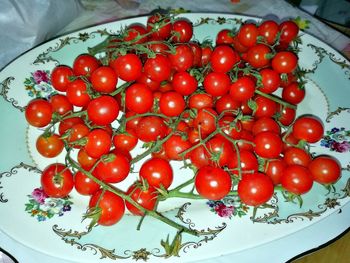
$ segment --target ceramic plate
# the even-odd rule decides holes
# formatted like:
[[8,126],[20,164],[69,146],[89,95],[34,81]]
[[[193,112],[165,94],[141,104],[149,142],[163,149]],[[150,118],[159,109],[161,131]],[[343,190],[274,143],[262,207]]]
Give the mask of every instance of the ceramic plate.
[[[165,215],[178,223],[201,232],[199,238],[183,233],[180,240],[175,229],[155,219],[146,217],[140,230],[136,230],[139,221],[138,217],[127,215],[117,224],[111,227],[95,227],[91,232],[87,231],[88,220],[81,222],[81,216],[86,210],[88,199],[74,192],[66,199],[55,199],[46,197],[40,188],[40,172],[49,162],[62,161],[62,156],[48,161],[39,156],[35,150],[35,140],[40,131],[27,125],[24,116],[24,108],[28,101],[36,97],[47,97],[53,90],[50,81],[50,71],[58,64],[72,65],[73,60],[78,54],[87,52],[87,48],[95,45],[105,39],[108,33],[112,33],[129,24],[146,22],[147,17],[139,17],[89,28],[50,41],[24,54],[7,66],[0,74],[0,114],[1,125],[0,136],[1,148],[0,177],[0,229],[18,242],[35,250],[61,259],[82,262],[96,262],[103,257],[103,262],[131,262],[142,260],[165,262],[187,262],[245,251],[278,239],[282,240],[291,234],[311,226],[315,227],[323,218],[337,218],[349,201],[350,187],[349,175],[350,165],[350,105],[348,97],[350,90],[350,64],[340,54],[314,37],[303,33],[300,58],[300,66],[308,71],[306,88],[307,96],[298,110],[297,114],[312,113],[324,120],[325,130],[324,137],[319,143],[312,145],[312,152],[319,154],[323,153],[333,155],[340,160],[343,168],[343,176],[335,185],[335,191],[329,192],[322,186],[315,184],[310,192],[303,197],[304,202],[301,208],[296,204],[285,202],[282,196],[276,193],[270,202],[270,208],[260,209],[252,221],[253,209],[242,205],[233,198],[228,198],[215,202],[176,199],[165,203],[161,208]],[[225,28],[236,28],[241,21],[258,19],[242,16],[219,14],[183,14],[195,24],[194,32],[196,39],[215,38],[216,33]],[[176,178],[174,185],[179,184],[192,171],[181,168],[181,163],[173,162]],[[125,184],[119,186],[124,189],[135,177],[130,176]],[[175,239],[178,246],[172,246]]]

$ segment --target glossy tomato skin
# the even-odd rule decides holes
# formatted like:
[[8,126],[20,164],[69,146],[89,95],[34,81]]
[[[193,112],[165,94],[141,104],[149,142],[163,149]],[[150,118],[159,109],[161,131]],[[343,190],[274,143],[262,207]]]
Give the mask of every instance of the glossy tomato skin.
[[209,94],[205,93],[198,93],[191,95],[189,99],[189,103],[188,103],[190,108],[197,109],[197,110],[205,108],[212,108],[214,105],[213,97]]
[[136,147],[138,140],[135,130],[130,129],[126,129],[126,132],[124,133],[119,133],[114,135],[113,138],[113,143],[116,149],[128,151],[130,151],[134,149]]
[[95,90],[102,93],[110,93],[114,91],[115,91],[118,80],[118,76],[112,68],[108,66],[100,66],[92,72],[90,79],[92,85],[94,89]]
[[239,62],[240,58],[237,52],[228,45],[220,45],[216,47],[215,47],[211,55],[210,60],[211,66],[214,72],[223,73],[225,73],[232,69],[235,64]]
[[64,147],[64,143],[63,142],[57,134],[52,134],[48,136],[42,135],[37,138],[36,144],[36,148],[41,155],[47,158],[52,158],[58,156],[62,151]]
[[159,188],[164,187],[164,189],[168,189],[172,183],[173,181],[173,170],[169,162],[169,161],[159,158],[150,158],[143,163],[139,172],[140,178],[141,179],[143,179],[147,181],[149,185],[155,188]]
[[260,24],[258,28],[259,34],[261,36],[263,36],[267,44],[271,45],[275,43],[277,35],[279,31],[279,26],[275,21],[271,20],[267,20]]
[[84,124],[84,120],[82,118],[78,117],[72,117],[70,118],[65,119],[61,121],[60,121],[58,129],[59,133],[59,135],[63,135],[67,130],[71,128],[76,124]]
[[247,47],[251,47],[255,45],[258,37],[259,33],[258,29],[255,24],[249,23],[242,25],[237,35],[238,39],[238,40],[243,46]]
[[33,126],[39,128],[47,126],[51,121],[52,119],[53,110],[51,105],[47,100],[43,99],[35,99],[31,101],[30,101],[26,107],[25,110],[25,117],[28,123]]
[[232,173],[237,175],[239,173],[237,169],[241,169],[242,173],[253,173],[258,171],[258,161],[256,157],[253,152],[247,150],[243,150],[238,152],[234,152],[232,156],[229,160],[228,165],[229,168],[232,169]]
[[289,165],[297,164],[302,166],[307,167],[312,160],[312,158],[309,153],[305,150],[300,148],[295,147],[291,147],[284,151],[284,156],[283,158],[285,162]]
[[151,37],[154,39],[164,40],[169,38],[171,34],[172,28],[172,24],[169,19],[165,17],[158,13],[155,14],[150,16],[149,16],[147,20],[147,31],[152,31]]
[[279,25],[279,29],[281,33],[280,38],[280,42],[283,44],[288,44],[296,38],[299,32],[299,28],[297,24],[294,22],[290,20],[289,21],[285,21],[283,22]]
[[80,142],[79,140],[85,137],[89,134],[89,129],[85,124],[81,123],[76,123],[78,124],[75,124],[69,129],[67,131],[63,136],[65,138],[66,138],[69,145],[75,148],[81,148],[81,145],[78,143]]
[[186,96],[190,95],[197,90],[198,83],[195,77],[194,77],[187,72],[185,71],[182,72],[178,72],[174,74],[172,81],[172,85],[175,91],[179,93],[184,96]]
[[194,56],[191,48],[186,44],[180,44],[175,47],[175,53],[168,56],[172,67],[174,69],[178,72],[182,72],[187,70],[193,66],[194,58]]
[[275,185],[277,185],[281,183],[281,179],[284,170],[287,166],[286,162],[282,159],[278,158],[280,159],[269,160],[265,165],[265,169],[264,171],[266,175],[270,177],[274,184]]
[[281,129],[279,125],[273,118],[269,117],[261,117],[255,121],[253,125],[252,130],[253,135],[255,135],[261,132],[268,131],[274,132],[278,134],[280,134]]
[[115,152],[108,157],[112,157],[111,160],[102,161],[98,163],[95,169],[95,173],[97,178],[107,183],[117,183],[123,181],[128,175],[130,171],[130,164],[128,159],[124,154],[120,153],[115,153]]
[[173,135],[165,142],[163,146],[166,153],[166,154],[170,160],[183,160],[189,157],[188,153],[184,156],[180,154],[191,147],[191,143],[180,136],[175,134],[176,135]]
[[111,137],[109,133],[103,129],[99,128],[98,128],[89,132],[87,136],[87,142],[84,147],[85,150],[87,154],[93,158],[99,159],[97,158],[99,158],[103,155],[108,153],[110,149],[112,144]]
[[207,151],[204,147],[204,146],[201,145],[197,147],[190,152],[190,158],[191,162],[195,167],[199,169],[201,167],[209,165],[209,157]]
[[243,175],[242,179],[239,181],[237,190],[240,198],[243,203],[250,206],[258,206],[263,204],[270,200],[274,192],[274,186],[272,181],[269,177],[264,174],[260,173],[249,174]]
[[224,73],[214,72],[210,73],[204,77],[203,85],[206,92],[211,95],[215,97],[222,96],[226,94],[227,94],[230,89],[231,81],[228,75]]
[[125,210],[125,204],[123,199],[117,195],[109,191],[99,190],[93,194],[89,202],[90,209],[93,209],[97,205],[101,210],[100,216],[98,220],[98,224],[105,226],[109,226],[114,224],[121,220],[124,214]]
[[230,88],[230,94],[233,99],[241,102],[246,101],[253,97],[253,96],[255,92],[255,84],[253,80],[249,77],[245,76],[241,77],[239,77],[236,82],[233,82]]
[[169,78],[171,74],[171,63],[169,59],[165,56],[160,54],[158,54],[153,58],[148,58],[146,61],[144,65],[144,71],[147,76],[153,80],[159,82],[169,79]]
[[160,112],[167,116],[172,117],[178,116],[185,110],[186,104],[186,103],[183,97],[180,93],[173,91],[170,91],[163,93],[160,98],[159,104]]
[[265,68],[260,71],[260,74],[262,78],[262,87],[259,87],[259,90],[265,93],[270,94],[276,91],[280,85],[280,77],[279,73],[278,73],[272,69],[268,68]]
[[66,197],[70,193],[73,188],[74,184],[73,180],[73,176],[70,170],[63,164],[58,163],[54,163],[46,167],[43,171],[41,177],[41,185],[44,191],[48,196],[56,198],[61,198]]
[[144,142],[153,142],[157,140],[157,139],[161,139],[165,137],[167,132],[167,127],[164,122],[162,118],[155,116],[144,116],[146,117],[142,117],[137,126],[136,131],[135,129],[137,138]]
[[[130,196],[133,200],[145,209],[150,211],[154,210],[155,206],[156,206],[158,194],[157,195],[157,190],[153,187],[148,187],[147,189],[143,189],[140,181],[130,186],[127,191],[126,194]],[[129,202],[127,200],[125,203],[128,210],[134,215],[136,215],[143,216],[145,214],[141,210],[137,208]]]
[[301,87],[298,86],[300,85],[296,82],[292,82],[291,84],[283,88],[282,95],[282,99],[292,104],[294,104],[296,105],[303,101],[303,100],[305,96],[305,89]]
[[257,96],[256,96],[254,100],[256,104],[256,111],[255,109],[254,115],[256,118],[269,117],[271,118],[277,111],[278,110],[278,106],[277,103],[270,99],[259,95]]
[[70,103],[78,107],[82,107],[86,106],[89,102],[90,100],[90,96],[89,96],[86,84],[82,79],[76,79],[68,84],[67,86],[66,95]]
[[154,98],[153,95],[152,91],[144,84],[139,83],[135,83],[128,87],[126,91],[125,98],[125,104],[128,109],[133,112],[141,114],[150,111],[153,105]]
[[95,124],[101,126],[109,125],[110,124],[118,117],[119,111],[119,107],[118,102],[112,97],[107,95],[103,95],[90,101],[87,107],[87,113],[89,120],[90,120]]
[[319,141],[322,137],[324,133],[324,128],[322,123],[317,117],[313,116],[301,116],[294,122],[293,126],[292,133],[295,138],[300,140],[304,140],[310,143],[315,143]]
[[216,119],[217,113],[211,108],[204,108],[199,110],[198,109],[197,115],[194,120],[193,124],[196,129],[200,129],[201,135],[206,136],[213,132],[216,128]]
[[261,132],[259,133],[255,136],[254,141],[255,145],[254,150],[260,157],[265,158],[278,158],[282,151],[282,148],[283,144],[281,139],[279,135],[273,132],[269,131],[264,131],[266,132]]
[[193,33],[193,26],[191,22],[185,19],[177,19],[173,24],[173,31],[171,39],[175,42],[184,43],[188,42],[191,40]]
[[264,44],[256,44],[256,45],[249,48],[247,52],[247,56],[246,59],[247,61],[252,67],[257,68],[262,68],[268,66],[270,62],[269,54],[271,53],[271,49],[267,46]]
[[225,116],[226,115],[230,116],[235,115],[235,111],[236,111],[240,108],[241,104],[240,102],[234,100],[229,94],[226,94],[222,96],[215,101],[215,108],[217,113],[220,114],[224,112],[226,112]]
[[[124,36],[124,41],[126,42],[130,41],[132,45],[133,44],[139,44],[144,43],[148,40],[148,36],[144,36],[145,35],[147,34],[147,30],[145,26],[143,24],[139,23],[136,23],[129,25],[127,29],[127,33],[125,37]],[[135,41],[136,37],[141,37],[140,38],[139,39]],[[144,37],[142,37],[139,36],[143,36]]]
[[68,114],[69,112],[73,112],[73,105],[71,104],[66,96],[61,94],[56,94],[50,97],[50,103],[52,107],[53,112],[55,112],[62,116]]
[[296,69],[298,61],[298,57],[292,52],[288,51],[280,51],[282,52],[278,52],[273,58],[271,63],[272,67],[276,72],[281,73],[290,73],[294,71]]
[[88,177],[87,175],[80,171],[79,171],[75,173],[74,178],[74,184],[76,191],[82,195],[91,195],[98,191],[100,189],[100,185]]
[[69,79],[74,76],[74,74],[72,68],[68,66],[64,65],[58,65],[60,66],[56,66],[52,71],[50,77],[52,86],[58,91],[65,92],[67,88],[68,83],[72,80]]
[[79,76],[90,76],[93,71],[97,69],[100,65],[100,63],[97,58],[88,54],[81,54],[74,60],[72,70],[73,68],[74,75]]
[[337,182],[341,176],[341,166],[338,160],[335,158],[331,156],[323,155],[324,156],[319,156],[315,157],[309,164],[308,167],[310,171],[314,181],[315,181],[321,184],[332,184]]
[[86,152],[84,148],[80,148],[77,156],[77,160],[81,167],[85,170],[90,170],[94,165],[97,161],[97,159],[95,158],[90,157]]
[[203,197],[210,200],[219,200],[225,197],[231,190],[232,185],[232,181],[230,175],[222,169],[217,167],[207,166],[202,166],[197,172],[195,179],[195,187],[198,193]]
[[228,29],[224,29],[220,31],[219,31],[216,37],[216,45],[229,44],[233,44],[234,40],[234,32]]
[[289,165],[291,166],[287,166],[283,171],[283,174],[281,178],[281,183],[283,188],[292,193],[298,195],[304,194],[311,190],[313,183],[313,179],[311,173],[309,169],[303,166],[299,165]]
[[228,140],[221,136],[215,136],[212,138],[205,144],[207,149],[210,151],[208,153],[210,162],[209,160],[210,165],[215,166],[221,167],[227,165],[229,161],[233,154],[233,149],[231,144]]
[[110,62],[110,65],[114,70],[119,78],[127,82],[136,80],[137,79],[141,76],[142,72],[142,68],[143,68],[141,60],[136,54],[129,53],[118,57]]

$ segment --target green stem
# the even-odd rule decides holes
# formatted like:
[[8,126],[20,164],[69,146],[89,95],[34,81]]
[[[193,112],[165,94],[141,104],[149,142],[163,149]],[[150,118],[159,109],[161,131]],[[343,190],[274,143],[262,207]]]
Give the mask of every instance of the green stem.
[[280,104],[289,108],[296,109],[297,109],[297,106],[289,103],[273,95],[269,94],[267,94],[257,89],[256,88],[255,93],[261,96],[269,99]]

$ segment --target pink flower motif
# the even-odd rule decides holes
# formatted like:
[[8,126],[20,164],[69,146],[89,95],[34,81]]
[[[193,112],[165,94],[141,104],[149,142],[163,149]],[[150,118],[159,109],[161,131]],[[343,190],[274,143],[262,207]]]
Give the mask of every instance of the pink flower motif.
[[350,143],[346,141],[341,142],[341,143],[334,141],[331,145],[331,149],[332,149],[337,152],[342,152],[340,153],[350,151]]
[[49,83],[49,78],[47,73],[43,70],[38,70],[33,73],[33,77],[36,83],[36,84],[40,84],[42,82]]
[[215,210],[220,217],[230,217],[232,216],[234,211],[234,207],[232,206],[227,206],[224,204],[221,203],[216,206],[215,205]]
[[44,191],[40,188],[35,188],[32,193],[32,196],[36,202],[37,201],[40,204],[44,204],[46,198],[48,197]]

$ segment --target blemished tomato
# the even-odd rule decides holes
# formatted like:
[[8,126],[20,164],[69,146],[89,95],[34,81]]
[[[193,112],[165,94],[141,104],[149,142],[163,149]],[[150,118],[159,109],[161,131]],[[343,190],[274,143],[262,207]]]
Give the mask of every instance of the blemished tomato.
[[94,175],[95,174],[97,178],[107,183],[117,183],[123,181],[128,175],[130,171],[130,164],[128,159],[124,154],[120,153],[117,153],[113,152],[115,153],[109,155],[109,160],[103,160],[98,163],[94,171]]
[[282,52],[278,52],[273,58],[271,63],[272,67],[276,72],[281,73],[290,73],[294,71],[296,69],[298,61],[298,57],[292,52],[288,51],[280,51]]
[[269,176],[262,173],[255,173],[251,174],[244,174],[238,184],[238,195],[243,203],[247,205],[256,207],[261,205],[265,203],[270,200],[274,192],[274,186],[272,181]]
[[210,94],[204,93],[196,93],[189,97],[189,99],[188,104],[190,108],[197,109],[197,110],[205,108],[212,108],[214,105],[213,98]]
[[110,93],[114,91],[115,91],[118,80],[118,76],[112,67],[106,66],[100,66],[92,72],[90,79],[93,89],[97,91],[97,92],[106,93]]
[[108,226],[112,225],[120,221],[124,214],[125,210],[125,204],[123,199],[117,195],[109,191],[105,191],[101,189],[94,193],[89,201],[89,205],[90,209],[94,209],[97,205],[101,210],[98,222],[99,225]]
[[276,185],[280,184],[282,175],[283,175],[283,171],[287,166],[286,162],[282,159],[274,159],[267,162],[266,162],[264,171],[266,175],[270,177],[274,184],[275,185]]
[[169,79],[169,78],[171,74],[171,63],[169,59],[165,56],[160,54],[158,54],[153,58],[148,58],[145,63],[144,66],[144,71],[147,76],[153,80],[159,82]]
[[91,100],[88,105],[87,108],[87,113],[89,120],[90,120],[95,124],[100,126],[104,126],[110,124],[118,117],[119,111],[119,106],[117,101],[112,97],[108,95],[103,95],[99,97]]
[[142,179],[146,180],[149,185],[155,188],[161,188],[168,189],[172,183],[173,181],[173,170],[169,162],[169,161],[159,158],[151,158],[147,160],[142,164],[139,173],[141,181]]
[[304,194],[311,190],[313,183],[313,178],[309,169],[303,166],[299,165],[291,165],[287,167],[283,170],[283,174],[281,178],[281,183],[283,188],[292,193],[298,195]]
[[295,105],[301,103],[305,96],[305,89],[301,87],[298,86],[300,85],[296,82],[292,82],[291,84],[283,88],[282,94],[282,98],[283,100]]
[[270,61],[269,54],[271,53],[271,49],[267,46],[264,44],[256,44],[256,45],[249,48],[247,52],[247,55],[246,60],[252,67],[257,68],[262,68],[268,66]]
[[69,83],[68,82],[66,93],[67,99],[68,97],[69,102],[75,106],[82,107],[86,106],[89,102],[90,100],[90,96],[89,96],[86,84],[82,79],[77,79],[73,81]]
[[183,97],[180,93],[172,91],[168,91],[168,92],[163,93],[160,98],[159,103],[160,112],[165,115],[171,117],[178,116],[184,111],[186,104],[186,103]]
[[100,189],[100,185],[88,177],[87,175],[80,171],[79,171],[75,173],[74,178],[74,186],[77,192],[81,194],[82,195],[91,195],[98,191]]
[[172,68],[179,72],[185,71],[192,67],[193,65],[194,60],[194,56],[191,48],[186,44],[180,44],[175,47],[175,52],[174,54],[170,53],[168,57],[170,61]]
[[227,45],[221,45],[216,47],[215,47],[211,55],[210,60],[211,66],[214,72],[223,73],[225,73],[232,69],[234,65],[240,61],[240,58],[237,52],[229,46]]
[[94,158],[99,158],[103,155],[108,153],[111,147],[112,143],[110,134],[106,131],[103,129],[99,128],[93,130],[88,133],[87,137],[87,141],[84,147],[85,150],[88,155]]
[[25,109],[25,117],[28,123],[33,126],[39,128],[47,126],[51,121],[52,119],[53,110],[51,105],[47,100],[43,99],[34,99],[28,103]]
[[50,78],[51,78],[51,83],[54,88],[58,91],[65,92],[67,87],[67,84],[71,81],[70,78],[74,76],[74,74],[72,68],[68,66],[64,65],[61,65],[57,66],[52,70]]
[[255,45],[258,37],[259,33],[258,29],[256,25],[251,23],[247,23],[247,24],[242,25],[237,35],[238,39],[239,42],[246,47],[251,47]]
[[155,116],[144,116],[146,117],[142,117],[138,124],[136,129],[135,130],[137,138],[144,142],[153,142],[157,140],[157,139],[161,139],[165,137],[167,132],[167,127],[164,122],[162,118]]
[[100,65],[100,63],[98,59],[91,55],[87,54],[81,54],[74,60],[72,70],[73,68],[74,75],[79,76],[90,76],[93,71],[97,69]]
[[134,112],[140,114],[148,112],[152,108],[154,99],[152,91],[144,84],[139,83],[135,83],[130,86],[126,89],[125,98],[125,104],[126,106],[129,110]]
[[136,80],[137,79],[141,76],[142,72],[142,63],[140,58],[135,54],[129,53],[130,54],[123,55],[118,57],[110,62],[110,66],[113,68],[119,78],[127,82]]
[[187,140],[183,138],[179,135],[172,135],[164,144],[163,146],[166,154],[170,160],[185,160],[183,159],[189,158],[189,154],[185,154],[185,157],[180,154],[191,147],[191,143]]
[[195,179],[195,187],[198,193],[203,197],[210,200],[219,200],[225,197],[231,190],[232,185],[232,181],[230,175],[222,169],[218,167],[206,166],[202,166],[197,172]]
[[54,163],[46,167],[43,171],[41,177],[41,185],[45,193],[49,196],[55,198],[62,198],[68,196],[72,189],[74,185],[73,176],[71,172],[68,167],[63,164],[58,163]]
[[[145,209],[150,211],[154,210],[155,206],[156,206],[158,194],[155,188],[150,186],[146,189],[143,189],[141,182],[136,182],[128,188],[126,194],[130,196],[133,200]],[[144,212],[137,208],[129,202],[127,200],[125,203],[128,210],[134,215],[138,215],[143,216]]]
[[315,143],[319,141],[322,137],[324,133],[324,128],[322,122],[315,116],[301,116],[294,122],[292,130],[292,133],[295,138],[300,140],[304,140],[307,142],[311,143]]
[[52,158],[58,156],[62,151],[64,147],[64,143],[63,142],[57,134],[51,134],[48,136],[44,135],[40,135],[37,139],[36,144],[36,148],[41,155],[47,158]]
[[325,155],[321,155],[323,156],[318,156],[316,157],[309,163],[308,168],[310,171],[314,181],[315,181],[321,184],[332,184],[338,181],[341,176],[341,166],[338,160],[335,158],[331,156]]
[[173,24],[171,40],[175,42],[185,43],[190,41],[192,37],[193,33],[193,26],[191,22],[185,19],[177,19]]
[[230,89],[231,81],[228,75],[224,73],[214,72],[210,73],[204,77],[203,85],[206,92],[211,95],[215,97],[222,96],[226,94]]
[[70,112],[73,112],[73,105],[71,104],[66,96],[61,94],[55,94],[50,98],[50,102],[52,107],[52,111],[57,113],[60,115],[64,115]]
[[195,77],[194,77],[187,72],[185,71],[182,72],[178,72],[174,74],[172,81],[172,85],[175,91],[179,93],[184,96],[186,96],[190,95],[197,90],[198,83]]
[[237,81],[233,82],[230,88],[230,94],[233,99],[241,102],[246,101],[253,97],[255,92],[255,84],[253,80],[249,77],[245,76],[237,78]]
[[255,145],[254,150],[256,154],[263,158],[278,158],[282,151],[282,148],[283,144],[281,139],[279,135],[274,132],[268,131],[264,131],[266,132],[261,132],[256,135],[254,139],[254,143]]
[[305,150],[300,148],[294,147],[290,147],[284,152],[284,156],[283,158],[287,165],[291,165],[295,164],[307,167],[310,162],[311,162],[312,158],[309,153]]

